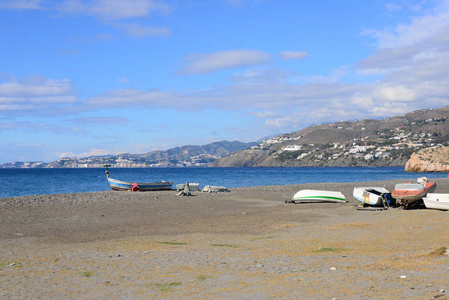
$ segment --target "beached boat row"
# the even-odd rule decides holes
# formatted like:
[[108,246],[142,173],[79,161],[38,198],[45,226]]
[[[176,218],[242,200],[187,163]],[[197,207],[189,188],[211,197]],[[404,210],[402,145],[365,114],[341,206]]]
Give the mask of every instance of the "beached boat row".
[[[443,210],[449,210],[449,194],[432,193],[436,188],[436,183],[428,181],[426,177],[420,177],[415,184],[411,182],[396,184],[391,194],[385,187],[354,187],[353,193],[353,197],[361,203],[365,207],[381,207],[385,208],[398,206],[406,209],[418,201],[423,200],[424,204],[427,208]],[[342,193],[337,191],[311,190],[300,190],[290,200],[284,201],[287,203],[315,203],[319,202],[336,203],[346,203],[346,198]]]
[[[410,182],[396,184],[391,194],[385,187],[354,187],[353,193],[353,197],[361,203],[365,207],[380,207],[384,208],[400,206],[406,209],[411,205],[422,200],[427,208],[443,210],[449,210],[449,194],[433,193],[436,188],[436,183],[428,181],[426,177],[420,177],[415,184]],[[284,201],[287,203],[343,203],[347,202],[345,197],[340,191],[332,191],[304,189],[295,193],[291,200]],[[119,191],[142,191],[171,190],[173,182],[160,181],[156,182],[128,182],[115,179],[109,177],[108,165],[105,165],[107,178],[112,190]],[[190,195],[190,190],[199,190],[198,183],[188,184],[177,184],[176,190],[183,195]],[[225,187],[207,186],[202,190],[208,192],[226,192],[230,191]]]
[[[168,181],[146,182],[131,182],[114,179],[109,176],[109,172],[108,167],[111,165],[105,165],[106,171],[106,175],[108,182],[110,186],[113,191],[124,191],[141,192],[152,191],[171,190],[174,182]],[[178,195],[190,195],[191,191],[199,191],[199,183],[190,183],[186,182],[185,184],[176,184],[176,191],[181,193]],[[223,192],[229,192],[228,188],[222,186],[218,186],[206,185],[202,190],[202,192],[214,193]]]

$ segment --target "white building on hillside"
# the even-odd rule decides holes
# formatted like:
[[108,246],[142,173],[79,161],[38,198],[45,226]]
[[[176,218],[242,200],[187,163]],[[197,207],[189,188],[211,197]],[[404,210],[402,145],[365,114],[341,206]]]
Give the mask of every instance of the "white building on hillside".
[[281,149],[284,151],[298,151],[302,149],[302,146],[300,145],[288,145],[284,147]]

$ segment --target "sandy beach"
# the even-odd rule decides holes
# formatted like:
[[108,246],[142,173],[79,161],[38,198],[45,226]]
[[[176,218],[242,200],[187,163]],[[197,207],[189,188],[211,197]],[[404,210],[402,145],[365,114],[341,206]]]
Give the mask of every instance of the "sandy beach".
[[[110,191],[89,193],[33,196],[0,199],[0,298],[5,299],[449,299],[449,256],[446,250],[449,246],[449,212],[419,208],[407,210],[393,208],[382,211],[361,211],[354,208],[359,204],[352,196],[353,186],[384,186],[391,191],[399,180],[366,183],[320,183],[297,185],[233,188],[230,193],[207,193],[195,192],[189,197],[177,196],[176,190],[139,193]],[[349,202],[343,204],[286,204],[296,191],[307,188],[341,191]],[[449,193],[449,178],[436,179],[438,193]]]

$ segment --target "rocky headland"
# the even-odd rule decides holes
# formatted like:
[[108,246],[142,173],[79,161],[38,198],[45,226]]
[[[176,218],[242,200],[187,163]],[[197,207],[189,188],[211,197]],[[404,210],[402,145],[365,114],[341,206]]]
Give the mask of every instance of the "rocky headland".
[[405,171],[410,172],[449,172],[449,147],[440,147],[436,148],[429,148],[423,149],[417,152],[412,154],[410,159],[407,162],[405,166]]

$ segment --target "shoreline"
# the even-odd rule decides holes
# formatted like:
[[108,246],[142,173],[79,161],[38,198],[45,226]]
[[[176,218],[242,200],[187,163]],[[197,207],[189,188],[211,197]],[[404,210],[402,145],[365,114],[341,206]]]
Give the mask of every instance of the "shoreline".
[[[449,256],[444,253],[430,254],[449,245],[449,212],[426,209],[390,209],[378,212],[358,211],[354,208],[360,203],[351,196],[354,186],[384,186],[389,190],[402,179],[371,182],[320,183],[232,188],[230,193],[210,193],[193,192],[193,196],[177,196],[175,190],[137,193],[112,191],[0,198],[0,296],[5,298],[88,299],[143,299],[154,298],[177,299],[237,299],[243,296],[248,299],[296,298],[343,299],[387,299],[394,298],[433,299],[448,299],[444,290],[448,291]],[[340,191],[347,197],[348,203],[288,204],[283,203],[301,189],[319,189]],[[436,193],[449,193],[448,179],[431,179],[437,183]]]
[[[356,181],[334,182],[316,182],[293,184],[256,185],[252,186],[226,187],[229,189],[237,191],[247,189],[254,189],[268,187],[287,187],[289,192],[291,187],[294,187],[298,189],[320,189],[321,185],[323,189],[339,191],[343,193],[347,193],[346,197],[352,197],[352,190],[347,189],[349,185],[358,186],[385,186],[388,190],[392,191],[396,183],[413,182],[417,179],[401,178],[403,179],[392,179],[368,181]],[[108,186],[107,190],[83,192],[53,193],[39,194],[18,196],[0,197],[0,201],[6,199],[33,197],[58,196],[59,195],[74,195],[98,193],[113,192]],[[429,178],[429,181],[436,182],[438,188],[443,189],[442,193],[449,193],[449,189],[444,189],[444,184],[449,183],[449,174],[447,177]],[[172,189],[163,191],[162,192],[176,192],[176,183],[173,183]],[[153,191],[139,192],[140,193],[148,193],[148,194],[161,192],[160,190]],[[201,193],[201,189],[195,193]],[[121,191],[113,191],[117,193]]]
[[[192,196],[178,196],[176,190],[140,192],[112,191],[40,195],[0,198],[0,240],[16,237],[12,230],[23,231],[20,235],[41,237],[49,235],[56,239],[81,241],[85,240],[121,238],[133,232],[133,227],[149,227],[137,230],[138,235],[151,234],[174,234],[187,232],[183,227],[170,226],[181,216],[192,222],[201,219],[208,220],[210,211],[225,217],[233,216],[240,211],[256,208],[256,212],[266,214],[269,221],[269,210],[261,208],[269,207],[274,210],[289,211],[289,206],[301,205],[309,209],[328,208],[332,204],[285,204],[285,200],[290,200],[295,193],[302,189],[311,189],[335,191],[342,192],[348,202],[339,205],[354,207],[362,204],[352,196],[353,187],[373,186],[384,187],[391,192],[395,184],[404,182],[404,180],[385,180],[368,182],[350,182],[314,183],[287,185],[272,185],[231,188],[229,193],[204,193],[200,191],[192,192]],[[449,193],[449,178],[431,179],[438,184],[434,193]],[[44,232],[38,227],[28,225],[36,223],[46,226]],[[127,231],[120,227],[122,223],[126,223]],[[67,236],[67,232],[76,234]],[[113,228],[121,228],[116,230],[107,230]],[[154,210],[159,211],[154,215]],[[151,221],[146,219],[151,216]]]
[[[249,187],[253,186],[276,185],[290,185],[327,182],[329,183],[341,181],[347,182],[389,180],[396,180],[395,178],[407,181],[414,181],[419,177],[425,176],[431,180],[435,178],[446,178],[446,174],[436,173],[404,173],[402,168],[395,167],[369,168],[343,168],[321,167],[317,168],[205,168],[196,168],[190,171],[182,171],[188,168],[166,168],[155,171],[151,170],[139,170],[126,168],[128,171],[113,172],[110,177],[131,182],[152,182],[160,180],[171,181],[176,184],[188,182],[199,182],[202,186],[209,185],[218,185],[233,189],[244,184]],[[110,190],[103,168],[89,169],[81,169],[62,169],[58,171],[50,169],[31,169],[24,171],[11,172],[6,171],[0,174],[0,180],[4,182],[3,188],[0,189],[0,198],[5,198],[26,196],[104,191]],[[243,169],[236,173],[235,169]],[[26,171],[31,171],[32,177]],[[23,181],[28,183],[24,186]]]

